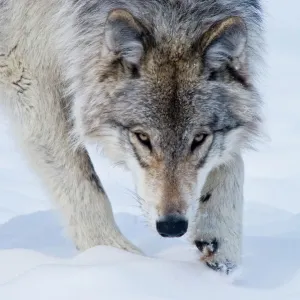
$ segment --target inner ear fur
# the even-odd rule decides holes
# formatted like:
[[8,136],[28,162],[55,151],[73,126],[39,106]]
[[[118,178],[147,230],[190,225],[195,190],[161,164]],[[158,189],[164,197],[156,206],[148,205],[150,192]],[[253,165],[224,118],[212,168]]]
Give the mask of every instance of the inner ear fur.
[[235,71],[245,75],[246,69],[246,56],[247,34],[247,29],[245,24],[241,17],[232,16],[218,21],[212,24],[202,35],[200,41],[200,50],[202,54],[204,65],[211,70],[217,71],[227,65],[233,68]]
[[149,35],[149,31],[142,21],[135,17],[132,13],[125,9],[113,9],[108,15],[105,26],[105,42],[107,49],[126,62],[133,65],[138,66],[147,46],[147,38]]
[[[211,25],[207,31],[202,35],[201,42],[200,41],[202,51],[205,51],[211,45],[215,42],[222,38],[225,35],[230,33],[232,38],[236,38],[239,36],[233,36],[238,34],[241,39],[242,37],[246,38],[247,32],[246,26],[244,22],[241,17],[234,16],[232,17],[228,17],[224,19],[217,21]],[[241,41],[236,41],[239,42]]]

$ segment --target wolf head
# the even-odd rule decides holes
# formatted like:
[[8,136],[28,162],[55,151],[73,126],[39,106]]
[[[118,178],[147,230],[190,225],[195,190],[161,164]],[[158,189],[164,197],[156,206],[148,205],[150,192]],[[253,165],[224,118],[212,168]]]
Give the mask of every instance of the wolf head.
[[[187,222],[192,220],[196,204],[201,194],[201,190],[210,171],[225,163],[249,144],[258,132],[260,120],[258,96],[252,83],[249,61],[248,29],[243,18],[236,16],[215,17],[213,21],[201,23],[198,27],[194,21],[167,19],[159,26],[136,16],[127,9],[114,9],[109,12],[103,30],[99,56],[94,62],[93,71],[88,80],[89,90],[77,113],[83,135],[100,143],[106,155],[116,162],[122,162],[131,170],[135,181],[138,198],[150,221],[163,236],[181,236],[187,231]],[[164,225],[167,221],[175,224],[171,230],[165,230]]]

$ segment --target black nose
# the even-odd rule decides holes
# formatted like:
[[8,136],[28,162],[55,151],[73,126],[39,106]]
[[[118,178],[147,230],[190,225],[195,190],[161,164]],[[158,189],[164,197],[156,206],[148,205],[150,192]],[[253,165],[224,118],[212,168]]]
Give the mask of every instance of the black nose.
[[156,226],[158,232],[161,236],[166,237],[180,237],[184,235],[187,231],[188,227],[188,221],[183,217],[179,215],[174,214],[170,214],[163,217],[161,220],[157,221]]

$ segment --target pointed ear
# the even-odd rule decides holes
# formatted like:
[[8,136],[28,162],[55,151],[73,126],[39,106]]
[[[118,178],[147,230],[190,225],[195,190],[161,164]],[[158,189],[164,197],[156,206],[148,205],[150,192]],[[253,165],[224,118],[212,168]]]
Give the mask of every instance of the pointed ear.
[[207,31],[202,36],[200,44],[203,55],[204,65],[210,69],[216,71],[229,64],[235,71],[245,72],[246,64],[246,57],[245,53],[247,40],[247,29],[243,20],[239,17],[228,17],[211,25]]
[[145,50],[145,38],[147,34],[147,30],[145,26],[136,18],[129,12],[124,9],[113,9],[109,14],[106,22],[105,29],[105,41],[107,49],[122,59],[127,63],[133,65],[138,66],[143,55]]

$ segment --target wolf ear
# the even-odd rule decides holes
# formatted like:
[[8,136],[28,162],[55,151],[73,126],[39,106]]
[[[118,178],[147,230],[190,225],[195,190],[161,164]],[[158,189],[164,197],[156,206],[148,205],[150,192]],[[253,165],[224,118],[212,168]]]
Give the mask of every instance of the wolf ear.
[[147,30],[145,26],[136,18],[129,12],[124,9],[113,9],[109,14],[107,18],[105,29],[105,41],[107,49],[112,52],[117,56],[118,56],[127,63],[131,65],[138,66],[142,57],[144,53],[145,42],[145,38],[147,34]]
[[202,36],[200,44],[203,57],[204,65],[211,70],[218,71],[224,67],[229,66],[235,70],[235,71],[245,73],[246,69],[246,56],[247,30],[244,21],[239,17],[228,17],[211,25],[207,31]]

